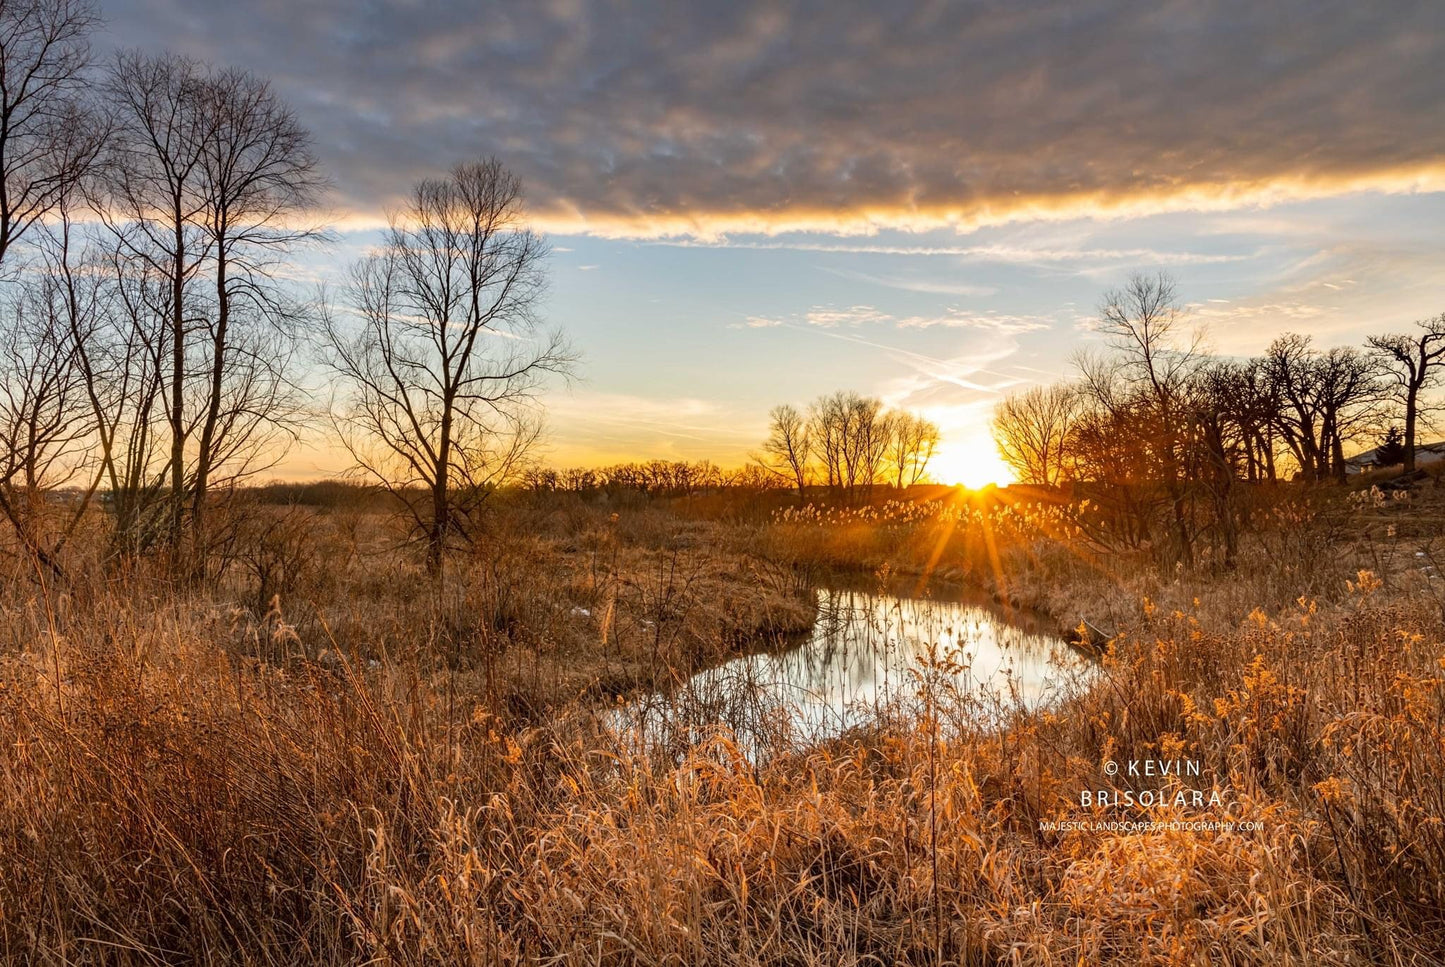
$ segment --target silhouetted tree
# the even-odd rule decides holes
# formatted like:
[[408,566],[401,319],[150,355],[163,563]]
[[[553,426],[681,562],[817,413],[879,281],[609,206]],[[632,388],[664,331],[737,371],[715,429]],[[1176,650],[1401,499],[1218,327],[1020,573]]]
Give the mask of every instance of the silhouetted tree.
[[207,309],[193,305],[198,300],[191,285],[208,251],[201,223],[206,204],[200,167],[211,120],[203,111],[202,68],[197,62],[173,56],[150,57],[135,52],[120,55],[112,68],[108,93],[118,119],[106,170],[112,176],[101,212],[106,215],[124,254],[126,272],[163,283],[145,290],[145,311],[136,314],[136,321],[154,328],[147,338],[165,370],[161,399],[169,429],[167,538],[173,549],[180,545],[186,500],[186,446],[189,433],[187,398],[189,337]]
[[72,340],[42,255],[23,268],[16,264],[17,244],[28,237],[44,248],[47,231],[93,171],[107,132],[86,97],[85,73],[90,61],[89,37],[98,20],[91,5],[78,0],[33,0],[0,3],[0,271],[11,277],[0,314],[0,512],[31,556],[54,574],[61,572],[55,555],[79,516],[79,509],[58,538],[51,542],[41,535],[45,500],[43,490],[69,482],[89,431],[81,410]]
[[1379,441],[1376,450],[1376,465],[1380,467],[1387,467],[1401,464],[1406,458],[1406,448],[1403,442],[1403,437],[1400,427],[1396,425],[1390,425]]
[[146,338],[162,362],[165,383],[161,397],[169,430],[168,537],[176,553],[187,513],[196,565],[205,565],[205,503],[223,467],[232,480],[274,461],[295,402],[286,368],[294,346],[291,324],[299,313],[274,275],[278,262],[298,243],[316,235],[301,222],[314,203],[319,185],[307,133],[263,81],[245,72],[213,69],[187,58],[126,53],[117,58],[108,83],[117,118],[109,165],[108,195],[102,208],[118,243],[122,272],[164,284],[142,284],[143,304],[132,319],[150,330]]
[[1303,480],[1317,480],[1327,475],[1329,438],[1323,419],[1323,402],[1318,354],[1310,348],[1310,337],[1287,333],[1273,341],[1259,362],[1278,405],[1273,421],[1294,458]]
[[0,326],[7,336],[0,348],[0,516],[9,523],[25,549],[54,575],[61,572],[56,556],[63,538],[52,544],[43,533],[47,492],[70,483],[80,469],[81,457],[90,429],[84,417],[79,376],[64,319],[57,316],[51,280],[42,277],[37,284],[13,291],[0,310]]
[[1377,359],[1353,347],[1333,347],[1319,354],[1317,365],[1321,431],[1328,447],[1328,466],[1336,481],[1344,482],[1347,471],[1344,454],[1345,443],[1356,439],[1377,426],[1381,416],[1381,406],[1387,396],[1387,390],[1380,378]]
[[93,5],[82,0],[25,0],[0,3],[0,266],[12,248],[32,227],[46,219],[92,168],[106,134],[86,100],[86,70],[90,62],[89,38],[98,21]]
[[1115,354],[1107,361],[1083,366],[1083,391],[1093,393],[1096,405],[1117,409],[1115,422],[1126,414],[1142,431],[1139,443],[1152,457],[1156,477],[1166,492],[1171,508],[1172,530],[1181,564],[1193,566],[1193,530],[1189,518],[1186,469],[1192,457],[1189,449],[1196,444],[1185,414],[1192,378],[1203,360],[1198,335],[1183,332],[1184,316],[1173,278],[1162,272],[1152,276],[1134,275],[1123,288],[1107,292],[1101,304],[1098,331],[1106,336]]
[[1368,338],[1368,345],[1373,349],[1389,376],[1396,401],[1403,407],[1404,429],[1402,445],[1404,470],[1409,472],[1414,470],[1416,461],[1417,427],[1422,409],[1422,395],[1430,388],[1438,384],[1445,357],[1445,315],[1416,322],[1417,332],[1374,336]]
[[[407,208],[393,218],[380,249],[353,267],[348,316],[356,325],[333,318],[327,324],[328,363],[345,388],[335,415],[340,436],[359,468],[403,499],[425,541],[427,569],[439,577],[448,541],[475,539],[475,516],[490,489],[518,472],[541,427],[529,404],[547,374],[567,373],[572,357],[557,333],[537,340],[536,302],[543,288],[545,245],[523,222],[521,183],[495,159],[458,165],[447,179],[428,179],[416,185]],[[428,495],[421,505],[410,497],[416,487]]]
[[1058,486],[1066,477],[1065,455],[1068,451],[1070,434],[1078,417],[1081,399],[1076,387],[1067,383],[1056,383],[1032,388],[1006,396],[994,410],[993,433],[1000,455],[1018,476],[1020,482]]
[[191,486],[191,521],[200,557],[204,561],[207,536],[204,521],[208,492],[220,467],[277,440],[268,428],[281,426],[288,413],[289,378],[286,370],[296,322],[304,312],[276,278],[277,263],[298,245],[321,236],[304,222],[316,203],[321,184],[308,133],[264,80],[242,70],[211,71],[202,82],[199,109],[208,118],[199,163],[202,201],[200,220],[210,254],[205,266],[214,289],[203,333],[205,386]]
[[774,407],[770,412],[770,433],[763,445],[760,464],[772,472],[790,478],[801,500],[805,495],[813,446],[809,421],[792,405],[784,404]]
[[885,461],[894,477],[894,484],[901,489],[914,485],[923,479],[939,443],[940,433],[936,424],[917,414],[899,410],[885,414],[883,431],[885,438]]

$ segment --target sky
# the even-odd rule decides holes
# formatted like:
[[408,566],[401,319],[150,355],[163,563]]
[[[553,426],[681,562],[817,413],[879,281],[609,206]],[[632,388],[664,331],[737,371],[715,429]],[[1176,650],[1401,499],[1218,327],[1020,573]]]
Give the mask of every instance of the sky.
[[[1445,7],[1436,2],[1012,0],[993,2],[692,3],[573,0],[503,4],[346,0],[104,0],[98,56],[126,47],[186,54],[267,76],[309,129],[333,187],[327,203],[336,243],[308,256],[307,271],[327,278],[367,249],[413,183],[466,160],[494,155],[523,179],[530,218],[552,244],[544,315],[581,353],[576,380],[548,389],[546,460],[562,466],[657,458],[743,464],[765,436],[768,409],[846,387],[931,416],[944,431],[936,476],[973,485],[1005,477],[987,433],[990,412],[1004,393],[1066,375],[1073,355],[1099,338],[1091,329],[1102,293],[1138,271],[1168,270],[1213,349],[1230,355],[1257,352],[1283,331],[1311,333],[1319,344],[1351,343],[1445,311]],[[278,469],[294,477],[336,472],[340,457],[321,445],[302,447]]]

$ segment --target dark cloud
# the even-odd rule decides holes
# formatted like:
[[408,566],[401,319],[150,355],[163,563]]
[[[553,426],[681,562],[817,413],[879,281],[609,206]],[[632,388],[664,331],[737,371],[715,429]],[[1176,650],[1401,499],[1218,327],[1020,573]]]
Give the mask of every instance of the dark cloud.
[[595,231],[639,234],[978,223],[1057,211],[1203,206],[1367,187],[1398,188],[1445,181],[1445,5],[1436,0],[1370,3],[1281,0],[1274,2],[902,2],[696,3],[565,0],[504,4],[393,2],[378,0],[240,0],[218,5],[180,0],[111,0],[107,41],[153,49],[165,47],[269,74],[315,132],[347,210],[376,214],[416,179],[478,154],[496,154],[524,177],[533,206],[556,228],[583,220]]

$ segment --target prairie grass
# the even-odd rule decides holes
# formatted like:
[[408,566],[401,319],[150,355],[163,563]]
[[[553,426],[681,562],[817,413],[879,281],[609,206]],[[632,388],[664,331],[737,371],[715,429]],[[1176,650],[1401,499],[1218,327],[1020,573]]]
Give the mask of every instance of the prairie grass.
[[[51,588],[17,571],[6,584],[0,632],[0,958],[13,963],[1279,964],[1438,963],[1445,955],[1445,629],[1427,554],[1434,553],[1429,497],[1323,510],[1281,505],[1231,573],[1177,575],[1040,536],[1024,513],[852,512],[829,519],[704,520],[682,507],[607,508],[523,503],[500,511],[488,542],[438,589],[396,550],[380,518],[307,513],[294,536],[315,553],[271,573],[273,593],[261,602],[262,571],[239,565],[203,588],[177,588],[137,570]],[[1119,632],[1094,676],[1050,708],[1009,710],[1003,728],[984,727],[971,702],[924,673],[915,701],[831,742],[745,756],[726,724],[682,748],[645,746],[608,726],[607,709],[619,696],[662,687],[740,650],[781,646],[808,620],[806,587],[828,569],[850,565],[908,575],[947,573],[1073,621],[1077,611]],[[1106,788],[1105,761],[1198,759],[1249,831],[1065,829],[1062,820],[1196,821],[1218,812],[1166,805],[1120,811],[1079,805],[1079,790]]]

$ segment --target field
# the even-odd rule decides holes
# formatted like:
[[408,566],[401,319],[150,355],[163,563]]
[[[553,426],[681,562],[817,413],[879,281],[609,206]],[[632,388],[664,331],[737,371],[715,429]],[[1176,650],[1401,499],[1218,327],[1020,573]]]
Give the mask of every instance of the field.
[[[617,501],[560,493],[499,495],[482,542],[435,583],[378,507],[256,504],[215,580],[181,585],[155,570],[78,566],[60,583],[12,558],[0,623],[0,957],[11,963],[570,963],[721,964],[1434,963],[1445,957],[1445,586],[1435,571],[1445,494],[1431,479],[1409,492],[1280,486],[1261,493],[1235,567],[1169,571],[1138,555],[1092,550],[1025,492],[968,498],[938,487],[851,508],[711,496]],[[1044,710],[1014,709],[996,730],[924,669],[916,699],[821,747],[778,746],[750,759],[726,729],[644,748],[608,727],[607,708],[746,650],[785,647],[812,622],[811,588],[842,573],[934,593],[971,585],[1071,629],[1082,617],[1113,634],[1091,681]],[[1087,822],[1220,819],[1220,809],[1080,807],[1079,791],[1110,788],[1107,761],[1200,760],[1231,803],[1232,830],[1087,828]]]

